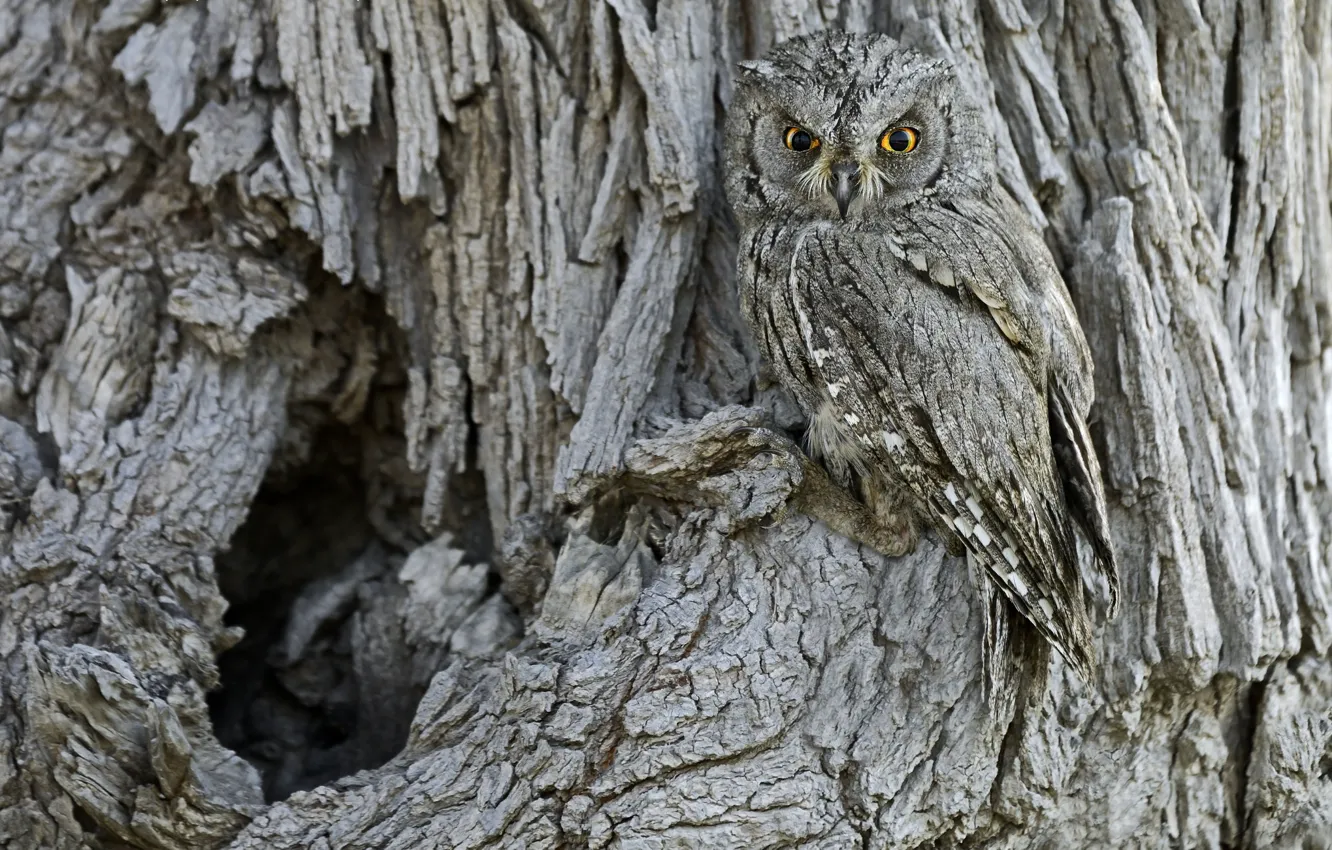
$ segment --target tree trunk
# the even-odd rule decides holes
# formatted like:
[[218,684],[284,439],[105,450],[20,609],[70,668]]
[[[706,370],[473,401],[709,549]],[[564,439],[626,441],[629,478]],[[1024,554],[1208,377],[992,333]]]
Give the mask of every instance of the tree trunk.
[[[1332,261],[1332,4],[1316,0],[684,0],[9,0],[0,11],[0,547],[0,682],[0,845],[10,848],[912,848],[1327,847],[1332,838]],[[804,468],[779,429],[800,429],[790,401],[763,383],[735,301],[733,230],[720,189],[719,134],[736,63],[776,41],[822,27],[883,31],[954,61],[991,110],[1004,182],[1044,230],[1067,279],[1097,361],[1095,423],[1125,583],[1123,613],[1102,627],[1102,679],[1085,688],[1054,658],[1046,692],[988,702],[981,690],[982,611],[966,565],[927,536],[913,555],[888,560],[803,513]]]

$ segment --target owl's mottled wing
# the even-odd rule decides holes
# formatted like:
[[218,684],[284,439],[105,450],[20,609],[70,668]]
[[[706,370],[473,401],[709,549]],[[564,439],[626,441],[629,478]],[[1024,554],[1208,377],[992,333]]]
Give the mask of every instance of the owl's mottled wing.
[[1045,390],[983,304],[923,277],[911,262],[902,262],[882,239],[854,238],[829,230],[810,236],[794,258],[789,283],[801,330],[833,406],[864,451],[868,463],[888,469],[890,477],[905,483],[936,527],[971,550],[1012,603],[1086,676],[1095,666],[1090,627],[1077,565],[1076,550],[1051,451]]
[[1024,225],[1024,213],[1006,192],[1000,188],[981,198],[952,200],[927,215],[907,217],[889,247],[919,271],[923,277],[945,286],[956,286],[982,304],[1010,342],[1018,346],[1033,377],[1047,382],[1050,434],[1058,477],[1064,488],[1067,510],[1088,537],[1108,586],[1111,615],[1118,608],[1118,567],[1110,537],[1107,508],[1100,467],[1087,423],[1094,393],[1091,356],[1069,294],[1048,250],[1036,230]]

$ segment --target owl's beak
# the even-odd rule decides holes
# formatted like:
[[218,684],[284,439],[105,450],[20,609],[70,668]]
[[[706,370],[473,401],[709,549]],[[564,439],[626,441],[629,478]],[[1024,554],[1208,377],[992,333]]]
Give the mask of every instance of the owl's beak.
[[860,174],[859,165],[854,162],[841,162],[832,167],[833,180],[832,193],[838,207],[841,217],[845,219],[849,206],[858,194],[860,189]]

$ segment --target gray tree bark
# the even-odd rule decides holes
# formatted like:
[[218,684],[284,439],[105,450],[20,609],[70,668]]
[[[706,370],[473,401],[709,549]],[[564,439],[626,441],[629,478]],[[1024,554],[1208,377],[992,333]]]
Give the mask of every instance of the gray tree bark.
[[[893,848],[1326,847],[1332,840],[1332,108],[1332,4],[1315,0],[7,0],[0,8],[0,454],[0,844],[9,848]],[[1003,180],[1049,237],[1096,355],[1097,436],[1125,578],[1123,614],[1103,627],[1103,678],[1084,688],[1054,658],[1048,693],[986,705],[981,688],[981,614],[966,566],[927,536],[916,553],[890,561],[812,519],[805,468],[774,428],[799,428],[790,403],[763,385],[735,304],[733,234],[719,186],[719,135],[735,63],[788,36],[826,27],[884,31],[951,58],[993,113]]]

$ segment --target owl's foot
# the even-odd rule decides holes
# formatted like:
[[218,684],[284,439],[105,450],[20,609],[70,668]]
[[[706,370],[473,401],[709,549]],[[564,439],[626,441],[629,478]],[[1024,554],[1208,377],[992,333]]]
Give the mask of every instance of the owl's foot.
[[905,510],[887,512],[881,515],[854,498],[831,480],[823,468],[805,456],[803,462],[804,477],[801,486],[792,499],[792,508],[824,522],[833,531],[870,547],[889,557],[897,557],[915,550],[919,536],[910,515]]
[[776,525],[792,509],[822,521],[833,531],[872,548],[890,558],[913,552],[918,542],[918,531],[909,510],[896,489],[879,479],[867,493],[875,494],[863,504],[852,497],[842,485],[833,479],[825,468],[812,460],[787,437],[765,427],[742,427],[733,432],[739,447],[736,455],[753,457],[749,465],[789,469],[794,464],[801,470],[801,480],[787,501],[769,512],[770,523]]
[[860,480],[860,489],[863,501],[884,535],[900,550],[895,554],[904,554],[914,550],[918,542],[919,532],[911,506],[902,490],[880,475],[876,474]]

